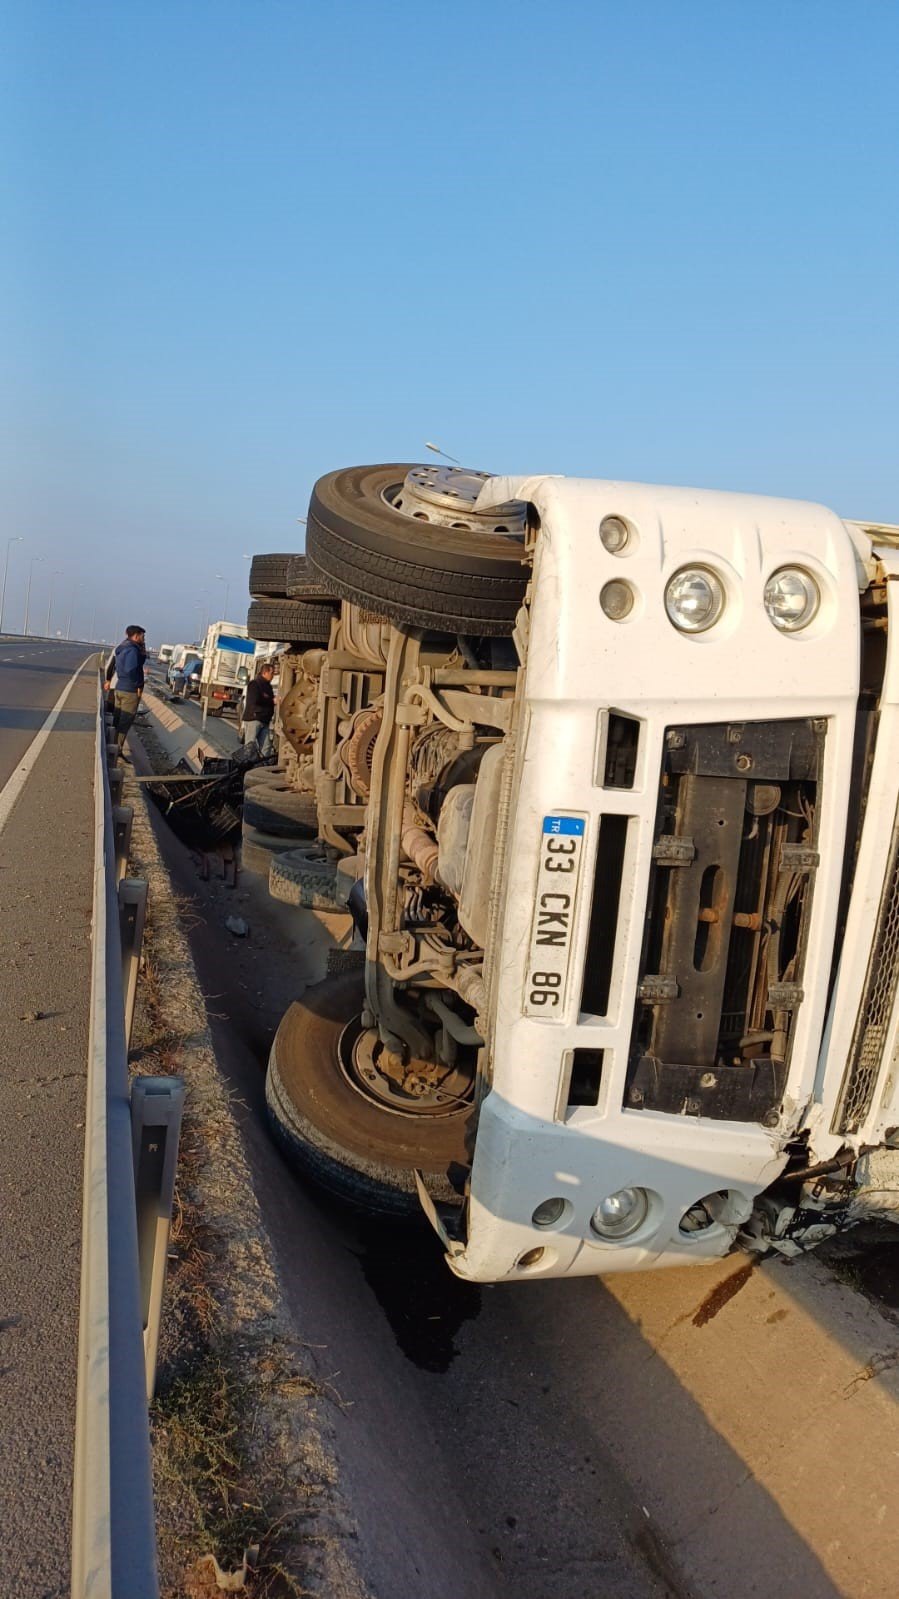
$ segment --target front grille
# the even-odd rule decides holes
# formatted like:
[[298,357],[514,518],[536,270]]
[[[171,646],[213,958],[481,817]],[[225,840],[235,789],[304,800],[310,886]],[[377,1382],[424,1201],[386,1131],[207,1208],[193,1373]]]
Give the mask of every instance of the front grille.
[[897,813],[886,877],[865,985],[839,1103],[833,1125],[835,1131],[843,1134],[856,1132],[864,1121],[870,1109],[882,1061],[885,1041],[899,983],[899,815]]
[[625,1095],[627,1108],[775,1124],[782,1100],[798,1010],[803,998],[802,979],[818,853],[818,787],[827,725],[822,720],[798,720],[680,726],[667,729],[640,976]]

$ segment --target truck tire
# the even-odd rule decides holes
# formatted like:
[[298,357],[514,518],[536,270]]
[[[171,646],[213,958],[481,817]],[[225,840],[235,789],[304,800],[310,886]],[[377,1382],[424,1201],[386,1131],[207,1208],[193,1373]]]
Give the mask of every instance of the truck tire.
[[246,870],[252,871],[267,878],[272,859],[278,854],[298,847],[298,836],[277,835],[254,828],[248,827],[244,823],[241,841],[241,866]]
[[271,1130],[287,1157],[301,1174],[341,1201],[383,1217],[404,1218],[421,1213],[413,1174],[418,1168],[435,1200],[458,1201],[445,1175],[451,1164],[467,1162],[463,1133],[472,1110],[468,1104],[443,1114],[399,1114],[360,1093],[341,1064],[351,1029],[363,1006],[364,989],[361,973],[353,972],[329,978],[307,990],[302,1001],[293,1004],[282,1019],[272,1046],[266,1080],[266,1099]]
[[248,827],[277,836],[314,839],[318,832],[318,815],[314,797],[307,792],[301,793],[286,787],[257,786],[244,796],[243,818]]
[[290,643],[307,647],[311,645],[327,646],[330,630],[331,610],[319,604],[308,604],[298,600],[279,599],[275,600],[256,600],[250,606],[247,619],[248,636],[252,639]]
[[403,625],[471,635],[509,635],[524,597],[528,574],[522,543],[501,532],[474,527],[444,525],[405,514],[384,496],[401,504],[408,464],[344,468],[319,479],[312,492],[307,521],[307,556],[316,575],[339,596]]
[[289,567],[293,557],[290,553],[266,554],[254,555],[251,562],[249,581],[250,596],[264,598],[270,597],[279,598],[287,597],[288,592],[287,584]]
[[319,580],[311,569],[306,555],[298,555],[291,558],[288,569],[287,584],[288,597],[312,603],[334,605],[336,597],[333,590]]
[[339,898],[337,869],[335,863],[313,848],[294,848],[272,857],[269,869],[269,892],[273,898],[295,907],[331,912],[346,912],[346,903]]
[[277,763],[276,765],[260,765],[249,768],[244,774],[244,791],[259,784],[273,783],[285,785],[286,767]]

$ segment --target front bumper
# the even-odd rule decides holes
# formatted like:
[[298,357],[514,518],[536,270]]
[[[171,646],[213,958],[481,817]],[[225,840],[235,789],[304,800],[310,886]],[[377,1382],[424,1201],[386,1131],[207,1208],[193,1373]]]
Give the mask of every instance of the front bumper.
[[[536,504],[542,529],[535,563],[519,763],[510,836],[502,929],[494,957],[488,1090],[480,1108],[464,1248],[451,1256],[454,1271],[475,1280],[589,1274],[708,1259],[726,1252],[758,1196],[775,1181],[815,1093],[840,896],[859,677],[859,576],[855,549],[843,523],[823,508],[800,503],[612,483],[547,480],[516,487]],[[639,986],[645,978],[646,924],[658,832],[659,786],[671,727],[781,723],[801,718],[821,731],[815,882],[802,936],[805,979],[795,1010],[776,1112],[765,1124],[708,1115],[708,1104],[688,1098],[678,1109],[633,1109],[633,1045]],[[564,1001],[549,1019],[523,1013],[543,817],[559,811],[585,819],[585,855]],[[601,1013],[583,1003],[596,990],[584,981],[591,931],[591,890],[603,820],[613,819],[623,842]],[[678,634],[665,617],[662,595],[670,573],[693,562],[715,567],[727,583],[728,608],[720,625],[698,638]],[[770,572],[791,561],[814,567],[822,590],[821,614],[806,634],[779,635],[763,612],[762,591]],[[604,1196],[635,1184],[649,1192],[649,1211],[638,1233],[619,1242],[602,1241],[589,1221]],[[607,757],[610,712],[638,723],[639,736],[626,787],[615,786]],[[603,583],[623,575],[633,584],[638,599],[627,622],[609,622],[597,603]],[[604,515],[624,516],[637,532],[636,548],[625,560],[603,552],[596,530]],[[602,1060],[596,1103],[571,1103],[572,1061],[584,1058]],[[684,1215],[707,1195],[719,1195],[712,1224],[684,1232]],[[552,1196],[566,1201],[563,1216],[551,1229],[534,1227],[534,1209]]]

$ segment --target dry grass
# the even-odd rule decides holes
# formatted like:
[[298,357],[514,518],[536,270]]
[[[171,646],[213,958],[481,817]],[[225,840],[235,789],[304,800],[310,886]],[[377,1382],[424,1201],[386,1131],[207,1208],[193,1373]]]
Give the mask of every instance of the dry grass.
[[[206,1220],[201,1196],[226,1138],[226,1130],[205,1116],[188,1093],[182,1132],[172,1225],[166,1305],[170,1357],[160,1367],[157,1397],[151,1409],[158,1516],[166,1530],[163,1599],[199,1599],[231,1589],[256,1599],[297,1599],[310,1593],[287,1568],[287,1550],[295,1568],[297,1545],[317,1542],[302,1526],[317,1510],[317,1487],[293,1488],[293,1503],[285,1514],[283,1474],[276,1454],[267,1451],[261,1414],[273,1397],[289,1403],[323,1391],[305,1374],[294,1369],[287,1352],[274,1337],[235,1341],[223,1334],[219,1294],[223,1268],[218,1238]],[[152,900],[146,929],[136,1049],[141,1071],[165,1075],[184,1073],[197,1036],[176,1026],[167,1003],[166,973],[154,947]]]

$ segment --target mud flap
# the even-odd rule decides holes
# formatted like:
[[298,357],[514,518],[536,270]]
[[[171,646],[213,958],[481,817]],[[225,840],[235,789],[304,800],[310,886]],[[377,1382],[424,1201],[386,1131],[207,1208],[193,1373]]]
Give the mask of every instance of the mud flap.
[[414,1175],[418,1196],[423,1209],[428,1219],[444,1246],[446,1252],[449,1257],[453,1258],[464,1253],[465,1247],[461,1241],[451,1239],[437,1212],[434,1202],[427,1190],[420,1171],[416,1169]]

